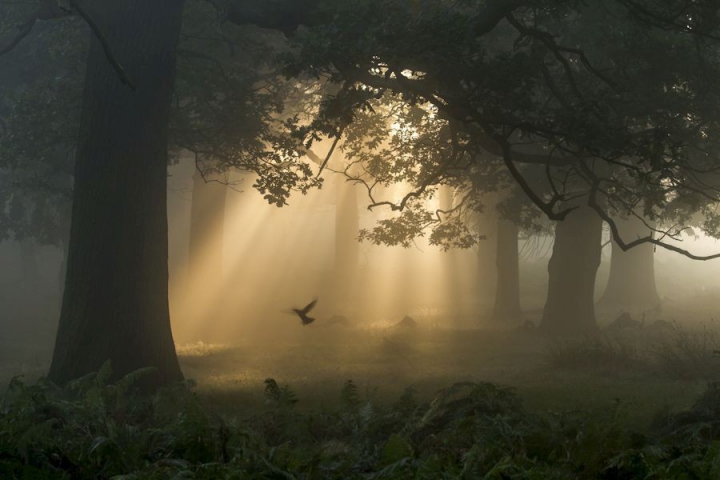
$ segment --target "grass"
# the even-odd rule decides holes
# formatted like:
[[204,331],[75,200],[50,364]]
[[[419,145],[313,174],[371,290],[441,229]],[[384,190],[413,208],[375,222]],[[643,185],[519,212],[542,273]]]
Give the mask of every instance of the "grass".
[[[198,382],[198,393],[222,411],[231,413],[238,402],[256,406],[262,405],[262,387],[265,377],[272,377],[285,384],[291,384],[303,400],[299,406],[314,405],[330,406],[328,400],[336,397],[326,387],[352,379],[363,392],[372,392],[380,401],[389,401],[402,393],[405,386],[412,386],[425,398],[451,383],[463,381],[490,382],[513,386],[525,398],[528,408],[596,408],[600,403],[611,404],[618,397],[637,404],[643,418],[648,418],[643,402],[659,409],[667,405],[654,405],[663,397],[671,408],[686,408],[707,382],[702,378],[680,379],[661,374],[647,367],[646,345],[656,342],[640,338],[621,338],[601,345],[609,345],[613,368],[602,367],[608,353],[597,347],[589,354],[583,349],[584,342],[559,344],[552,339],[540,337],[534,332],[420,329],[410,332],[349,330],[313,333],[306,329],[307,336],[286,341],[250,342],[201,357],[180,357],[186,375]],[[568,367],[571,358],[593,357],[580,363],[583,367],[559,368],[552,355],[561,355]],[[558,345],[565,349],[558,352]]]

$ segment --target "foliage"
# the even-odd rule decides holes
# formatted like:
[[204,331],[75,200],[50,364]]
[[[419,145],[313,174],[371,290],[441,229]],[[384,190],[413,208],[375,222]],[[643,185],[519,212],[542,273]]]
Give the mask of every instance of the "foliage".
[[[301,160],[303,148],[283,127],[283,112],[298,82],[284,82],[272,61],[279,47],[276,35],[259,33],[251,28],[223,24],[217,12],[205,1],[186,2],[183,29],[178,50],[178,63],[170,131],[171,161],[177,161],[181,151],[191,152],[199,169],[207,176],[234,169],[257,173],[255,186],[271,204],[285,205],[291,190],[304,192],[321,185],[307,162]],[[2,58],[0,73],[0,238],[33,238],[41,243],[58,245],[68,238],[77,136],[83,98],[84,73],[89,32],[84,22],[77,16],[66,17],[35,25],[30,35]],[[5,46],[3,33],[10,32],[43,2],[13,2],[0,5],[0,50]]]
[[[667,226],[699,221],[706,233],[717,234],[714,207],[717,198],[717,144],[720,127],[717,93],[710,78],[719,71],[717,7],[711,2],[674,2],[670,10],[660,1],[613,0],[608,2],[554,1],[492,1],[450,2],[442,0],[364,0],[353,2],[315,2],[319,20],[298,33],[288,73],[306,72],[336,82],[343,93],[321,103],[320,120],[343,127],[350,143],[360,137],[347,122],[363,125],[373,140],[353,147],[358,169],[349,176],[366,183],[371,194],[376,183],[404,181],[411,186],[410,196],[375,203],[389,204],[394,211],[414,208],[407,198],[426,201],[438,185],[464,186],[459,191],[466,191],[475,175],[481,178],[478,191],[496,191],[498,182],[485,174],[494,169],[517,184],[537,208],[556,221],[584,202],[611,224],[610,215],[642,210],[644,216]],[[427,227],[428,217],[416,214],[380,226],[391,233],[372,232],[366,237],[408,245],[401,238]],[[369,116],[389,119],[390,132],[380,123],[365,119]],[[418,230],[408,226],[410,220],[418,220]],[[667,227],[669,236],[677,235],[676,227]],[[649,237],[644,239],[664,246],[663,241]]]
[[138,371],[113,384],[107,383],[111,369],[107,366],[62,388],[43,380],[29,387],[16,377],[11,383],[0,407],[0,474],[5,478],[347,478],[460,478],[679,478],[714,478],[718,472],[717,455],[720,450],[720,413],[717,409],[719,386],[714,383],[690,411],[663,416],[651,432],[632,432],[626,426],[625,410],[620,402],[596,412],[568,412],[526,413],[519,398],[511,389],[488,383],[458,383],[438,392],[430,401],[420,402],[411,388],[396,402],[386,407],[361,396],[352,380],[345,383],[336,407],[302,411],[293,409],[298,399],[289,387],[280,387],[274,379],[266,379],[267,404],[264,412],[251,412],[243,418],[224,418],[209,411],[186,383],[145,397],[132,387],[148,372]]
[[[31,237],[42,244],[58,245],[69,236],[70,201],[74,166],[74,155],[86,52],[86,31],[80,27],[78,19],[69,18],[36,27],[31,40],[22,44],[7,57],[3,57],[3,63],[9,63],[6,71],[0,77],[0,201],[0,238],[12,237],[19,240]],[[45,69],[52,65],[49,74]]]
[[197,168],[205,175],[235,170],[254,172],[257,176],[254,186],[269,203],[281,206],[286,204],[291,191],[305,192],[320,185],[306,161],[300,160],[304,155],[302,144],[292,137],[284,126],[296,99],[293,95],[302,82],[298,80],[287,82],[281,76],[273,60],[284,45],[277,34],[259,31],[250,27],[240,27],[224,23],[209,3],[196,1],[186,3],[184,14],[185,19],[178,54],[178,73],[175,85],[176,96],[170,124],[171,148],[176,154],[184,150],[193,154]]

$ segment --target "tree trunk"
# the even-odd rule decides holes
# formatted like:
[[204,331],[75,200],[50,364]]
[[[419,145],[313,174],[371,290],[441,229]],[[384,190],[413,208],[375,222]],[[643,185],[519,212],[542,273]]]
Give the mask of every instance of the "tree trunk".
[[336,279],[334,297],[335,309],[346,310],[352,304],[353,290],[356,284],[358,271],[359,247],[358,239],[359,231],[359,217],[357,195],[354,185],[347,183],[338,178],[336,198],[335,221],[335,247],[334,274]]
[[496,260],[497,272],[497,283],[494,308],[492,318],[497,321],[510,322],[520,321],[522,315],[520,307],[520,286],[518,241],[519,229],[515,223],[502,219],[498,219]]
[[[633,310],[644,310],[658,305],[660,301],[656,286],[654,268],[654,246],[650,244],[644,244],[633,248],[625,252],[613,240],[611,257],[610,272],[606,289],[598,304],[603,307]],[[650,231],[639,218],[633,217],[627,219],[614,219],[622,239],[627,242],[643,236],[647,236]]]
[[61,384],[98,369],[109,359],[115,379],[143,367],[154,367],[156,371],[145,379],[144,386],[150,388],[182,380],[171,331],[168,304],[168,242],[166,193],[168,124],[175,70],[175,54],[180,33],[182,0],[99,0],[92,4],[91,12],[117,59],[136,86],[135,92],[122,83],[106,57],[99,39],[93,36],[87,65],[76,167],[66,287],[49,379]]
[[71,205],[68,201],[68,204],[64,205],[59,209],[61,233],[60,246],[62,258],[58,272],[57,280],[58,282],[58,311],[60,311],[62,304],[62,298],[64,293],[67,270],[67,262],[69,251],[69,239],[71,224]]
[[[447,313],[448,319],[457,327],[462,327],[462,318],[465,312],[463,306],[463,283],[461,275],[462,265],[456,249],[452,248],[441,254],[444,294],[442,299]],[[454,207],[455,199],[455,190],[451,186],[445,185],[441,185],[438,189],[438,206],[440,210],[449,211]]]
[[222,278],[223,262],[223,237],[227,187],[220,183],[210,181],[206,182],[197,170],[193,177],[193,186],[188,260],[191,277],[205,281],[211,278],[219,280]]
[[493,312],[497,286],[497,270],[498,222],[495,199],[489,196],[483,213],[478,213],[476,219],[478,234],[484,237],[477,246],[477,274],[476,297],[477,312],[479,316],[486,319]]
[[572,334],[593,331],[596,327],[594,307],[594,295],[596,275],[601,259],[602,221],[589,207],[583,206],[570,213],[565,220],[556,224],[553,252],[548,268],[549,275],[548,294],[540,326],[548,332],[563,334]]

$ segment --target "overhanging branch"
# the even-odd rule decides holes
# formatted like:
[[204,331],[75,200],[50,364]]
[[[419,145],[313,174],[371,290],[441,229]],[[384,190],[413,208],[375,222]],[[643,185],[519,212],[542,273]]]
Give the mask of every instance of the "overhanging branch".
[[599,191],[599,180],[594,183],[588,198],[588,205],[597,213],[600,218],[608,224],[612,234],[613,239],[620,248],[625,251],[642,244],[651,244],[680,254],[694,260],[700,260],[705,261],[720,258],[720,253],[706,256],[696,255],[687,250],[666,243],[661,240],[653,238],[652,234],[629,242],[625,242],[620,235],[619,230],[615,222],[610,216],[599,204],[597,200],[597,195]]

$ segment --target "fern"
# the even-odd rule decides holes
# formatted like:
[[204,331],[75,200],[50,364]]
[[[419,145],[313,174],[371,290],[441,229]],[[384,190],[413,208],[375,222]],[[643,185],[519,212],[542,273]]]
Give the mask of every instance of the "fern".
[[711,385],[706,395],[689,411],[664,417],[665,425],[644,434],[628,429],[623,403],[616,403],[598,412],[550,412],[536,415],[525,412],[520,398],[510,389],[487,383],[458,383],[438,392],[429,402],[418,401],[416,392],[409,388],[389,407],[360,398],[356,384],[345,382],[337,406],[319,411],[294,411],[297,398],[289,386],[280,387],[272,378],[265,381],[265,395],[272,408],[245,418],[226,419],[207,409],[188,383],[159,391],[152,397],[143,396],[130,387],[150,372],[142,370],[113,383],[105,370],[100,374],[91,374],[63,389],[45,381],[26,386],[19,377],[12,380],[0,405],[0,478],[337,478],[360,479],[524,478],[537,479],[592,478],[717,478],[720,474],[720,436],[716,427],[720,421],[716,401],[720,388]]
[[360,397],[358,393],[358,388],[355,383],[351,380],[347,380],[344,384],[341,393],[341,405],[345,408],[349,410],[356,410],[360,406],[361,402]]
[[273,404],[277,406],[290,408],[299,402],[296,394],[292,391],[288,385],[281,388],[274,379],[269,378],[265,380],[265,396],[268,403]]

